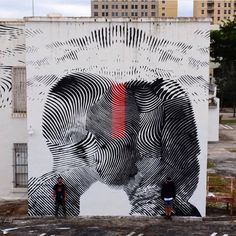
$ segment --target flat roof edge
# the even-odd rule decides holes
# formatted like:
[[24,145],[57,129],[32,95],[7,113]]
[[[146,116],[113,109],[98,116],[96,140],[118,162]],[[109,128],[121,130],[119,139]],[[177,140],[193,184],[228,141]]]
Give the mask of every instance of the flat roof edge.
[[199,17],[175,17],[145,18],[103,18],[83,17],[24,17],[25,22],[102,22],[100,23],[107,22],[157,22],[202,22],[209,23],[211,22],[211,18]]
[[17,24],[24,24],[25,22],[26,21],[22,18],[0,18],[0,23],[3,24],[9,23],[14,24],[12,23]]

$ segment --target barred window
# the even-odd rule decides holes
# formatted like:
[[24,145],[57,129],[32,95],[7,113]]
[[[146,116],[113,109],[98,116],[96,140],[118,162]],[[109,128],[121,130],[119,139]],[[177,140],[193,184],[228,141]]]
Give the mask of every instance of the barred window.
[[14,146],[14,187],[27,187],[28,177],[28,158],[27,143],[15,143]]
[[26,113],[27,106],[26,103],[27,98],[26,97],[26,68],[24,67],[13,67],[12,74],[13,74],[12,77],[13,95],[13,113]]

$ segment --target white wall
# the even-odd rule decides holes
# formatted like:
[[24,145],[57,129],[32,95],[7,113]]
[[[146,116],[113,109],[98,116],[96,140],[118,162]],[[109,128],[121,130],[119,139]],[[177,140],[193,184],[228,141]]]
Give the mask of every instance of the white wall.
[[217,104],[216,107],[209,108],[208,125],[208,141],[212,142],[216,142],[219,141],[219,109],[219,105],[220,101],[219,98],[214,98]]
[[0,155],[0,187],[0,199],[8,199],[27,198],[27,189],[23,188],[14,188],[13,181],[13,143],[27,143],[27,135],[26,118],[12,118],[12,95],[11,72],[11,68],[14,66],[25,66],[25,50],[18,50],[18,46],[25,44],[24,28],[23,22],[18,21],[11,21],[7,22],[5,21],[0,23],[6,27],[1,26],[0,41],[0,52],[1,50],[0,59],[0,107]]
[[[206,187],[206,171],[208,128],[208,91],[207,87],[209,66],[209,22],[204,20],[194,21],[190,19],[166,19],[150,21],[148,20],[128,22],[117,18],[115,22],[106,22],[102,20],[84,19],[70,18],[47,19],[43,18],[28,18],[26,23],[27,33],[27,76],[30,83],[28,90],[28,124],[32,126],[34,133],[29,139],[29,178],[38,179],[43,175],[52,171],[53,159],[42,133],[42,116],[47,96],[51,88],[64,76],[74,73],[90,73],[100,75],[117,82],[125,82],[137,79],[152,82],[156,77],[176,82],[186,91],[186,95],[190,98],[197,129],[197,134],[200,148],[200,152],[197,158],[200,166],[199,179],[197,186],[189,202],[196,206],[201,215],[205,217]],[[152,47],[156,49],[151,51],[152,45],[142,41],[138,51],[136,47],[124,47],[123,38],[118,35],[113,37],[112,46],[103,48],[99,43],[85,43],[75,40],[92,37],[91,33],[100,29],[115,26],[136,28],[143,31],[151,40],[150,36],[155,37],[160,44]],[[104,38],[105,31],[96,37]],[[94,209],[94,214],[99,214],[99,210]],[[127,73],[132,71],[135,67],[137,72]],[[120,71],[125,72],[120,77]]]

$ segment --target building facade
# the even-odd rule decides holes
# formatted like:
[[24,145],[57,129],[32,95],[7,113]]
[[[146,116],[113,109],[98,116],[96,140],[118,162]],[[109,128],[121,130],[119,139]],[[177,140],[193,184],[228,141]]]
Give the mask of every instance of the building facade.
[[236,1],[234,0],[194,0],[194,17],[207,17],[212,18],[212,24],[219,24],[223,21],[229,19],[233,19],[233,16],[236,15]]
[[[164,204],[159,197],[161,184],[167,175],[172,176],[177,185],[177,195],[175,203],[175,215],[205,216],[206,171],[208,127],[208,90],[209,20],[186,18],[145,20],[141,19],[99,20],[95,18],[25,18],[25,22],[2,22],[0,34],[2,58],[0,67],[1,97],[0,122],[1,134],[0,154],[1,162],[1,196],[16,197],[26,197],[27,176],[29,180],[28,185],[29,215],[51,215],[54,210],[51,192],[56,179],[59,175],[63,177],[68,188],[68,215],[159,215],[163,213]],[[26,77],[27,79],[27,118],[26,113]]]
[[106,0],[108,1],[100,0],[91,0],[91,17],[101,17],[105,18],[118,17],[177,17],[177,6],[178,0],[121,0]]
[[0,199],[8,199],[27,198],[28,166],[27,136],[26,99],[26,88],[25,43],[24,20],[0,20],[0,100],[0,163],[1,161],[0,170]]

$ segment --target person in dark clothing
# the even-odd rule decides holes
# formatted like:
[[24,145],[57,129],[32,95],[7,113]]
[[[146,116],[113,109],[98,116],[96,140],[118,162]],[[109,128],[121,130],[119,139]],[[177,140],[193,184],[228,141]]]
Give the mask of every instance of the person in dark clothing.
[[62,177],[58,177],[57,180],[57,184],[54,185],[53,190],[53,196],[55,203],[55,216],[58,217],[58,213],[59,207],[61,204],[65,218],[66,216],[66,209],[67,191],[66,186],[63,182],[63,178]]
[[162,185],[161,192],[161,198],[163,199],[165,207],[165,216],[167,219],[171,219],[172,205],[176,195],[176,189],[175,184],[170,177],[167,177],[165,181]]

